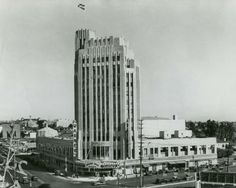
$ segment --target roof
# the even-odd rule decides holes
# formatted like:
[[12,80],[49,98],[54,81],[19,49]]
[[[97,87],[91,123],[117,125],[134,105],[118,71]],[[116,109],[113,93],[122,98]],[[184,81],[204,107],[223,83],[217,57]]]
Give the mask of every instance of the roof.
[[142,120],[172,120],[169,118],[162,117],[154,116],[147,116],[145,117],[146,116],[142,117]]
[[60,139],[61,138],[73,138],[73,131],[71,130],[65,130],[63,131],[59,134]]

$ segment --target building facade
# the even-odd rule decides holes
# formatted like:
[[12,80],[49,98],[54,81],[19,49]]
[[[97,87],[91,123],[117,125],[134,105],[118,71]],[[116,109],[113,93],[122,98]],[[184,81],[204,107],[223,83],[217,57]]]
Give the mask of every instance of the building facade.
[[135,61],[132,53],[129,49],[128,43],[124,39],[111,36],[102,38],[96,38],[94,31],[86,30],[77,30],[75,38],[75,53],[74,76],[75,100],[75,119],[78,125],[77,134],[77,159],[88,159],[119,160],[128,158],[133,159],[138,157],[138,133],[137,126],[140,112],[139,99],[139,68]]
[[44,129],[40,129],[46,134],[38,134],[37,136],[36,143],[37,151],[39,154],[40,161],[42,161],[46,166],[50,168],[63,170],[66,171],[73,171],[73,158],[74,160],[73,153],[73,135],[69,136],[63,134],[61,135],[56,134],[58,135],[53,134],[54,136],[50,133],[55,132],[50,129],[52,128],[48,129],[42,128]]
[[[157,137],[172,136],[172,137],[180,132],[186,133],[185,120],[179,119],[174,115],[172,119],[168,118],[158,117],[157,116],[153,117],[144,117],[142,118],[143,122],[143,135],[146,137],[151,137],[153,138]],[[176,132],[177,131],[179,132]]]
[[195,166],[195,162],[198,161],[199,165],[207,164],[207,165],[211,164],[213,165],[217,164],[217,145],[215,137],[211,137],[207,138],[183,138],[161,139],[145,139],[143,147],[143,158],[148,160],[151,162],[158,161],[159,163],[164,162],[168,162],[171,164],[179,163],[178,164],[182,163],[188,167]]
[[54,137],[58,136],[58,131],[47,126],[37,131],[38,138],[39,137]]

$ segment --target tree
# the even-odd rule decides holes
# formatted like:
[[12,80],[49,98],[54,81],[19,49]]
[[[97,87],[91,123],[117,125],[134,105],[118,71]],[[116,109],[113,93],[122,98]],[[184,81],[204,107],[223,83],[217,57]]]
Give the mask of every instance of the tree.
[[234,152],[234,151],[231,145],[229,145],[225,148],[227,149],[222,149],[218,148],[217,150],[217,154],[218,158],[228,157],[232,155]]

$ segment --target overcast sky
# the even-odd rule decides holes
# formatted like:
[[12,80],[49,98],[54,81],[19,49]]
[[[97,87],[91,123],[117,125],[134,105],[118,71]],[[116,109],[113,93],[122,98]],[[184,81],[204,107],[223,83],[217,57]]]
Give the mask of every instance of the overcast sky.
[[73,80],[74,46],[75,30],[81,28],[88,28],[96,31],[98,36],[123,36],[128,40],[140,65],[141,75],[141,111],[143,116],[154,115],[168,117],[175,113],[181,118],[189,120],[205,120],[209,119],[222,120],[236,120],[236,0],[230,0],[123,0],[81,0],[86,6],[86,12],[77,8],[78,1],[74,0],[19,0],[0,0],[0,119],[12,119],[30,116],[48,118],[74,118]]

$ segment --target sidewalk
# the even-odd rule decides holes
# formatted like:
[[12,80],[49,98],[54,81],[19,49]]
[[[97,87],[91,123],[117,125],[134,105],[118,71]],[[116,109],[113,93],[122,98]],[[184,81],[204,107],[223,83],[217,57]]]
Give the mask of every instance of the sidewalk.
[[[66,179],[76,182],[94,182],[98,181],[100,177],[96,177],[92,176],[90,177],[74,177],[76,178],[70,177],[66,177]],[[105,180],[108,181],[117,180],[117,179],[116,175],[115,177],[108,176],[110,177],[105,177]],[[127,178],[132,178],[137,176],[133,174],[131,175],[127,175]],[[123,176],[119,179],[124,179],[124,176]]]
[[[100,177],[77,177],[79,178],[75,177],[76,178],[71,177],[67,177],[67,179],[72,181],[75,182],[94,182],[98,181]],[[105,177],[105,179],[106,181],[111,180],[115,180],[118,178],[114,177]]]

